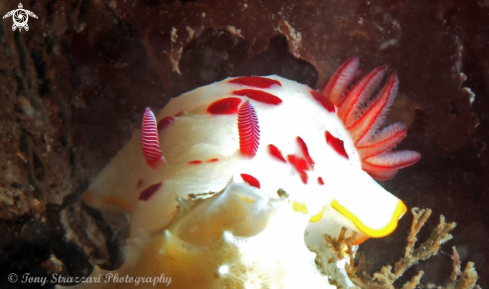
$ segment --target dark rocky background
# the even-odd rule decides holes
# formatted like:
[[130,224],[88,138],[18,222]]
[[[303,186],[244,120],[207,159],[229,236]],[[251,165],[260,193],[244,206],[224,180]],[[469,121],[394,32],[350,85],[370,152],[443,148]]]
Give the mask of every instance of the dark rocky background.
[[[402,1],[334,0],[285,1],[234,0],[172,1],[168,0],[114,1],[33,0],[23,2],[24,8],[34,12],[40,19],[29,18],[30,31],[12,32],[12,18],[0,21],[0,288],[40,288],[36,285],[8,283],[7,275],[11,273],[47,276],[56,272],[68,276],[87,276],[95,263],[111,270],[122,263],[119,249],[128,233],[126,216],[102,214],[81,204],[80,196],[92,178],[117,152],[129,138],[132,126],[137,126],[145,107],[161,108],[170,98],[192,89],[230,76],[275,74],[320,88],[342,62],[352,56],[360,56],[364,71],[386,63],[398,72],[401,83],[400,92],[389,121],[404,120],[409,126],[409,135],[400,147],[418,150],[424,156],[418,165],[402,170],[394,179],[382,184],[411,207],[432,208],[434,213],[425,230],[434,229],[439,214],[458,223],[453,238],[437,256],[417,266],[426,272],[421,283],[443,285],[449,277],[451,246],[457,246],[462,262],[473,261],[480,274],[479,285],[489,287],[489,188],[489,0]],[[387,263],[393,264],[402,254],[411,216],[404,217],[395,233],[383,239],[367,241],[362,247],[374,270]],[[0,15],[17,8],[18,1],[0,1]]]

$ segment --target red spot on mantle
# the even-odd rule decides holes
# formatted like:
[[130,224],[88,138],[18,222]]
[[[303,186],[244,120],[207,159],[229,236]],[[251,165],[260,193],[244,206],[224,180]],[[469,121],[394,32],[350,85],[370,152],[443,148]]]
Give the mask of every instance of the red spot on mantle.
[[294,155],[288,155],[288,160],[295,169],[298,172],[303,183],[306,184],[308,183],[308,176],[306,172],[309,168],[306,160],[302,158],[300,158]]
[[254,177],[248,174],[241,174],[241,176],[245,182],[246,182],[251,186],[258,188],[260,188],[260,182]]
[[329,112],[335,112],[335,107],[333,103],[325,96],[319,93],[314,90],[311,90],[310,92],[313,97],[319,102],[320,102],[323,107]]
[[275,84],[281,86],[280,82],[276,80],[263,77],[251,76],[247,76],[249,77],[241,77],[230,80],[229,83],[239,84],[260,88],[268,88]]
[[165,117],[159,121],[157,125],[157,130],[160,131],[167,127],[170,124],[174,121],[174,117]]
[[217,162],[218,160],[218,158],[213,158],[206,161],[206,163],[208,163]]
[[203,162],[200,160],[193,160],[195,161],[191,161],[186,164],[192,164],[192,165],[196,164],[200,164]]
[[317,179],[319,184],[322,185],[324,185],[324,181],[323,181],[322,177],[318,177],[318,179]]
[[304,171],[309,169],[307,162],[305,159],[298,157],[294,155],[288,155],[288,161],[293,165],[296,170],[304,170]]
[[326,142],[340,155],[349,159],[344,147],[344,142],[341,140],[333,136],[327,131],[326,132]]
[[297,141],[298,141],[300,147],[303,154],[306,159],[306,160],[311,168],[315,167],[314,166],[314,162],[311,157],[310,155],[306,144],[301,137],[297,137]]
[[270,154],[275,157],[279,160],[285,163],[286,163],[286,161],[279,149],[274,145],[271,144],[268,146]]
[[277,105],[283,102],[282,101],[279,97],[278,97],[274,95],[260,90],[248,89],[240,89],[242,90],[233,91],[232,93],[233,95],[246,96],[251,99],[261,102],[273,105]]
[[141,179],[139,179],[137,183],[136,188],[139,189],[143,184],[143,180]]
[[141,192],[139,196],[139,200],[144,201],[146,201],[150,199],[162,185],[162,183],[160,182],[150,186]]
[[234,114],[238,112],[238,108],[241,102],[240,98],[233,97],[230,97],[226,98],[220,99],[214,102],[207,108],[207,112],[211,114]]

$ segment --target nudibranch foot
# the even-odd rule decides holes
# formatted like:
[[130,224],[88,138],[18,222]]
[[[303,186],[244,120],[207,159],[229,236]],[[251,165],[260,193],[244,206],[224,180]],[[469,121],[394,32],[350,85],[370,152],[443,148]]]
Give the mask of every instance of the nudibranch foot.
[[[82,283],[70,288],[78,289],[87,288],[123,288],[134,288],[134,282],[117,282],[114,277],[137,276],[141,277],[152,276],[156,277],[165,276],[170,288],[301,288],[334,288],[318,270],[315,264],[316,254],[309,251],[304,241],[303,234],[308,222],[308,216],[293,210],[289,200],[285,198],[271,199],[260,190],[246,184],[231,182],[224,190],[206,199],[190,200],[181,200],[174,217],[168,225],[160,230],[128,240],[127,258],[123,266],[115,271],[106,271],[96,267],[90,276],[101,278],[99,283]],[[160,279],[159,283],[140,283],[137,288],[162,288],[166,285]]]

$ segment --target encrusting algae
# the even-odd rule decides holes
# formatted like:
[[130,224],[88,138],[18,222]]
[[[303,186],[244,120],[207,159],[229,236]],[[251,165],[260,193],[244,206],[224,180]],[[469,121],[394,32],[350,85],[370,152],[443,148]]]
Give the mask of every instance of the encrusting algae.
[[[111,272],[96,267],[90,276],[100,276],[111,282],[81,283],[76,288],[134,288],[134,283],[114,282],[108,276],[160,277],[164,273],[172,282],[138,284],[143,288],[254,288],[324,288],[371,287],[394,288],[393,282],[414,264],[437,253],[440,245],[450,239],[454,224],[446,224],[443,219],[428,241],[415,250],[416,235],[428,217],[431,211],[412,211],[415,216],[405,257],[396,264],[393,273],[388,265],[371,278],[361,271],[362,259],[355,265],[354,261],[358,245],[369,238],[378,238],[390,234],[407,210],[403,202],[378,185],[375,180],[388,180],[402,168],[416,163],[421,157],[417,152],[392,150],[407,134],[407,127],[399,122],[381,129],[385,117],[397,94],[399,81],[394,72],[378,94],[374,95],[386,72],[387,67],[379,67],[362,78],[349,90],[359,71],[359,60],[353,57],[343,64],[320,93],[308,87],[277,76],[232,78],[199,88],[174,99],[155,116],[149,108],[145,111],[141,129],[134,132],[131,140],[95,179],[83,197],[86,204],[101,210],[124,212],[131,214],[131,227],[125,262],[118,270]],[[453,288],[470,288],[470,269],[459,278],[453,276]],[[413,288],[421,277],[421,273],[404,288]]]

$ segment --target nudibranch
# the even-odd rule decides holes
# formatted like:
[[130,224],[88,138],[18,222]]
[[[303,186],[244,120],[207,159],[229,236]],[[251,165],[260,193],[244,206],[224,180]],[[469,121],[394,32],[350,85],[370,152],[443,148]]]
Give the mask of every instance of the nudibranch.
[[[318,273],[314,263],[315,254],[329,254],[324,235],[338,236],[344,226],[356,245],[370,237],[379,238],[391,233],[406,210],[404,203],[388,192],[374,180],[388,180],[402,168],[417,163],[421,154],[411,151],[392,151],[406,135],[407,126],[398,122],[382,128],[384,119],[398,92],[399,81],[395,71],[377,93],[387,70],[385,66],[375,69],[352,85],[359,73],[359,58],[350,58],[338,69],[321,92],[275,75],[263,77],[254,76],[231,78],[199,88],[173,99],[155,116],[149,108],[144,113],[141,130],[135,130],[130,141],[98,175],[82,197],[87,204],[98,209],[131,213],[131,227],[125,264],[115,272],[125,276],[171,276],[174,288],[269,288],[328,287],[327,278]],[[88,287],[105,288],[106,284],[79,284]],[[96,267],[92,275],[109,273]]]

